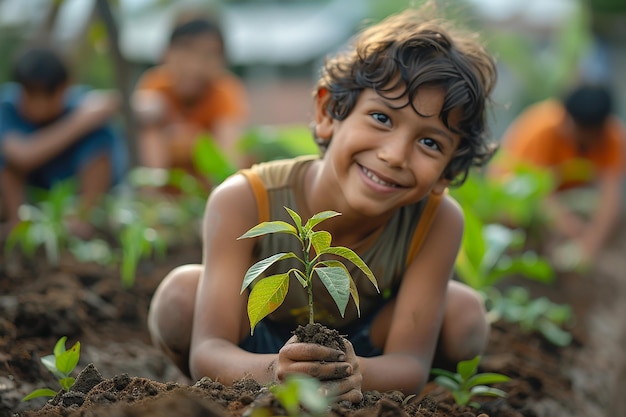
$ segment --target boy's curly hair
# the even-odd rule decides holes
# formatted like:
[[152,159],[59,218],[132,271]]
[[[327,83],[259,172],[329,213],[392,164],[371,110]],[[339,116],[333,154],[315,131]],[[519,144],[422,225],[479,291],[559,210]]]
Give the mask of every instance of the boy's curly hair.
[[[445,95],[440,118],[447,128],[462,136],[459,148],[444,172],[445,178],[453,181],[453,185],[460,185],[465,181],[471,167],[484,165],[496,150],[496,143],[488,140],[486,116],[486,104],[497,79],[495,63],[492,57],[473,35],[452,28],[444,21],[429,17],[423,9],[404,11],[362,31],[355,39],[352,49],[326,60],[315,91],[328,90],[330,97],[326,108],[334,119],[343,120],[351,113],[362,91],[369,88],[388,99],[408,98],[407,105],[412,103],[421,86],[442,86]],[[463,112],[460,121],[454,126],[450,125],[449,117],[452,111],[458,108]],[[403,89],[401,95],[385,96],[398,88]]]

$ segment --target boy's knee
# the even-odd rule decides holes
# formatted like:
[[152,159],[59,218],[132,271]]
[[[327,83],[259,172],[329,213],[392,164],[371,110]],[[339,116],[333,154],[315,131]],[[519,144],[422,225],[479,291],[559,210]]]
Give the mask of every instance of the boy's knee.
[[444,321],[443,338],[445,354],[451,363],[456,363],[463,360],[467,360],[483,353],[487,343],[489,335],[489,323],[487,322],[485,309],[483,300],[479,294],[469,288],[464,287],[457,290],[454,299],[449,301],[448,310]]
[[194,265],[185,265],[172,270],[164,279],[155,292],[151,301],[148,318],[148,328],[155,342],[168,344],[168,340],[180,340],[181,337],[186,338],[182,333],[190,333],[194,309],[194,303],[197,284],[200,276],[200,266]]

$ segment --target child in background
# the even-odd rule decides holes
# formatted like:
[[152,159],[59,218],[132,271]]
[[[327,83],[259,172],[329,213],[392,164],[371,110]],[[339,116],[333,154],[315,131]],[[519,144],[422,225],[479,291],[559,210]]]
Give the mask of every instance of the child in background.
[[[485,164],[496,148],[486,137],[486,105],[496,79],[494,61],[473,35],[458,31],[447,23],[429,17],[426,10],[403,12],[365,30],[355,39],[353,49],[326,61],[316,88],[314,135],[324,154],[260,164],[236,174],[217,187],[209,197],[205,212],[203,265],[184,265],[170,272],[153,296],[148,323],[154,342],[193,378],[208,376],[228,384],[247,375],[263,383],[280,382],[287,374],[299,372],[319,378],[324,388],[342,400],[360,402],[363,390],[399,390],[405,393],[419,393],[425,385],[434,359],[438,366],[452,365],[481,353],[487,343],[488,329],[482,300],[471,288],[450,279],[463,233],[462,210],[446,192],[447,186],[463,184],[470,167]],[[306,291],[293,279],[284,304],[258,324],[252,337],[246,311],[247,293],[239,294],[245,272],[255,261],[279,252],[297,251],[297,240],[282,234],[239,240],[239,236],[263,220],[290,220],[283,206],[296,210],[304,220],[323,210],[336,210],[342,215],[324,222],[324,229],[332,234],[334,246],[346,246],[358,253],[374,272],[381,290],[379,295],[362,273],[349,265],[359,291],[361,314],[359,319],[352,299],[342,318],[327,291],[318,283],[313,285],[318,322],[333,327],[346,336],[346,352],[306,343],[296,343],[290,331],[308,318]],[[280,262],[267,275],[288,271],[291,265]]]
[[194,173],[192,153],[198,138],[202,133],[209,133],[235,166],[243,163],[243,158],[237,154],[235,145],[247,123],[248,111],[247,95],[243,83],[227,70],[224,42],[219,26],[211,20],[202,17],[182,18],[170,34],[168,47],[164,54],[162,64],[147,71],[139,81],[133,99],[134,107],[141,126],[139,149],[141,164],[148,167],[168,169],[181,168]]
[[93,91],[85,93],[84,88],[70,85],[70,75],[68,66],[59,52],[48,46],[28,47],[18,55],[13,70],[15,83],[4,85],[0,94],[0,195],[9,230],[18,220],[18,207],[27,201],[27,187],[49,189],[62,180],[76,178],[79,186],[80,198],[79,216],[70,223],[70,231],[79,236],[88,236],[92,227],[86,222],[89,210],[95,206],[102,195],[107,192],[115,181],[120,179],[126,167],[127,158],[125,146],[108,123],[118,110],[120,103],[118,94],[113,92]]
[[602,85],[581,83],[573,88],[562,98],[551,98],[530,106],[515,120],[504,134],[499,160],[491,166],[494,175],[500,176],[517,163],[525,163],[546,169],[553,173],[556,183],[556,191],[548,200],[546,205],[555,229],[557,239],[566,241],[554,253],[555,266],[565,269],[588,267],[600,252],[618,223],[623,206],[623,187],[626,170],[626,129],[623,124],[613,113],[613,99],[608,88]]

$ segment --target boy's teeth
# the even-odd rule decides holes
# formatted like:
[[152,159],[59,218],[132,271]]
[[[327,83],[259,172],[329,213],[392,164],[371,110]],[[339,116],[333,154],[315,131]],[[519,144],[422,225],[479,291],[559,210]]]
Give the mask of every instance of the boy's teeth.
[[392,187],[395,187],[396,185],[385,181],[376,176],[373,172],[364,167],[363,166],[363,170],[367,177],[371,179],[373,181],[381,185]]

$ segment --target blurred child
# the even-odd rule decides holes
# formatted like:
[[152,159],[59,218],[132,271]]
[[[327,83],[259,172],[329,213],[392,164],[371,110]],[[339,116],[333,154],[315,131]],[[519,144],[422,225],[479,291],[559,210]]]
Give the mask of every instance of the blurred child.
[[536,104],[523,111],[505,133],[502,144],[502,161],[491,166],[497,171],[502,171],[503,166],[511,166],[519,162],[528,163],[551,170],[556,180],[557,192],[548,202],[548,207],[551,212],[558,233],[574,244],[563,247],[573,249],[565,251],[563,255],[583,265],[593,260],[605,243],[618,222],[622,203],[622,190],[625,170],[626,144],[626,130],[621,122],[612,112],[612,96],[605,86],[580,84],[573,89],[562,99],[550,99]]
[[[494,61],[474,37],[417,11],[405,11],[365,30],[355,40],[353,49],[326,61],[316,88],[314,134],[324,154],[260,164],[236,174],[217,187],[208,199],[204,222],[204,264],[182,266],[169,273],[156,292],[150,309],[149,326],[154,341],[185,371],[195,378],[206,376],[228,383],[248,375],[265,384],[280,381],[289,373],[300,372],[319,378],[328,392],[335,392],[340,400],[361,401],[363,390],[420,392],[426,382],[433,359],[449,365],[481,353],[487,342],[488,328],[481,299],[471,288],[450,279],[463,232],[462,210],[446,192],[448,185],[463,183],[471,166],[485,164],[495,148],[486,138],[485,106],[496,79]],[[382,293],[378,294],[363,274],[352,268],[360,298],[361,319],[352,300],[342,318],[325,288],[314,284],[317,321],[333,327],[346,336],[346,352],[306,343],[294,343],[291,331],[308,318],[306,290],[293,280],[284,304],[257,326],[252,337],[246,312],[247,294],[239,295],[244,273],[254,262],[277,252],[298,251],[296,238],[281,234],[237,241],[238,237],[262,220],[289,220],[283,206],[294,209],[305,219],[322,210],[336,210],[342,215],[324,222],[324,230],[331,232],[334,246],[346,246],[356,251],[375,273]],[[280,263],[267,274],[287,271],[292,265]]]
[[241,81],[227,70],[224,42],[220,28],[215,22],[204,18],[183,19],[176,25],[169,38],[169,44],[163,56],[162,64],[147,71],[139,81],[133,101],[141,126],[140,145],[140,162],[145,166],[156,168],[182,168],[194,173],[192,153],[198,138],[202,133],[209,133],[233,164],[239,164],[242,160],[235,146],[242,133],[247,121],[248,107],[246,91]]
[[17,56],[13,70],[15,83],[4,84],[0,96],[0,194],[9,228],[18,221],[18,207],[27,200],[27,187],[49,189],[62,180],[76,178],[79,186],[80,198],[79,216],[70,224],[72,231],[79,235],[89,234],[90,227],[85,221],[89,211],[99,199],[124,172],[126,160],[125,149],[120,139],[107,124],[119,107],[119,95],[113,92],[93,91],[86,93],[80,87],[70,87],[70,75],[68,66],[59,53],[46,45],[27,48]]

